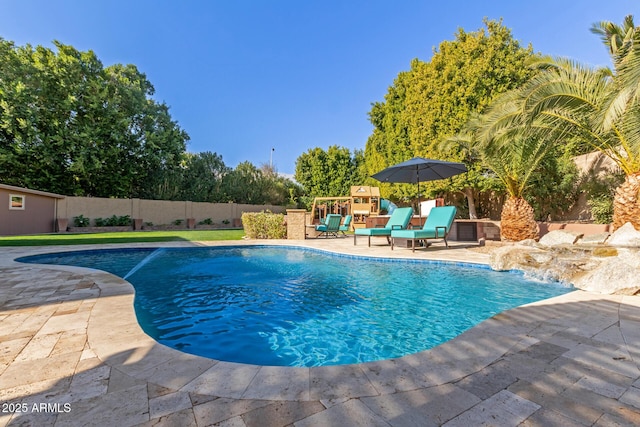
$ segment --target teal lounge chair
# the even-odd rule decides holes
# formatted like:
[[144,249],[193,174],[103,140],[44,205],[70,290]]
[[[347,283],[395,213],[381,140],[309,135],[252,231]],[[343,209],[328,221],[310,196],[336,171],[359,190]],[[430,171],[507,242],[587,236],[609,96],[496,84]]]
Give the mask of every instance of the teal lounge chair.
[[324,234],[326,238],[331,234],[336,237],[340,229],[340,224],[343,216],[336,214],[330,214],[326,216],[324,223],[320,224],[316,226],[316,231],[319,231],[321,233],[316,237],[320,237]]
[[412,241],[412,251],[415,251],[415,247],[416,241],[431,239],[443,239],[447,248],[448,244],[446,239],[456,215],[456,208],[453,206],[444,206],[442,207],[436,207],[432,208],[422,229],[406,230],[395,230],[391,232],[391,250],[394,246],[394,239],[408,239]]
[[356,245],[357,236],[368,236],[368,245],[371,246],[371,236],[386,236],[388,241],[390,236],[391,236],[392,230],[402,230],[407,228],[413,214],[413,209],[409,206],[404,208],[396,208],[384,227],[372,228],[356,228],[354,235],[354,245]]
[[352,215],[346,215],[343,224],[339,227],[339,231],[343,233],[342,234],[346,236],[345,232],[350,230],[350,226],[352,219]]

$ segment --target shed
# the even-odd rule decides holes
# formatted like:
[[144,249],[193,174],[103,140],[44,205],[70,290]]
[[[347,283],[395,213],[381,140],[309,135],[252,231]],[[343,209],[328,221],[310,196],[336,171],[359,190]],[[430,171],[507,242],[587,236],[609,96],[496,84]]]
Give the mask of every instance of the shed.
[[55,232],[57,213],[57,201],[65,198],[65,196],[57,194],[8,185],[0,184],[0,235],[13,235],[47,233]]

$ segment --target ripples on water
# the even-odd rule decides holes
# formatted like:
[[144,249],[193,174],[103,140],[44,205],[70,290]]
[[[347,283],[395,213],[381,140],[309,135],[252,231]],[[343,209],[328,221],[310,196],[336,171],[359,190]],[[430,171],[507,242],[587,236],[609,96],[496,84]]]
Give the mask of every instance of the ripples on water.
[[506,309],[565,293],[571,289],[556,283],[527,280],[520,274],[495,272],[485,268],[460,267],[426,262],[380,261],[343,257],[297,248],[252,247],[248,248],[181,248],[157,250],[109,250],[31,257],[32,262],[86,266],[108,271],[128,279],[136,288],[135,309],[142,328],[159,342],[184,351],[220,360],[266,365],[291,366],[316,366],[355,363],[399,357],[431,348],[452,338],[480,322]]

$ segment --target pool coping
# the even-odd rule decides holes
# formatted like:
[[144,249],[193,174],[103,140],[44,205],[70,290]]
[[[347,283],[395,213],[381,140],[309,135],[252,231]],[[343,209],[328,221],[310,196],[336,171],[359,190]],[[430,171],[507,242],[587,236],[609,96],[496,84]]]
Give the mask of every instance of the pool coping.
[[[385,258],[362,255],[355,255],[301,245],[289,244],[270,245],[251,243],[252,244],[236,245],[195,246],[186,247],[170,246],[164,246],[160,248],[141,247],[137,248],[109,248],[85,249],[55,252],[46,252],[42,255],[72,252],[80,254],[106,250],[120,251],[125,250],[130,251],[160,249],[164,248],[171,249],[198,249],[213,248],[221,250],[241,247],[260,248],[266,248],[275,247],[298,250],[305,252],[322,254],[352,260],[375,261],[401,264],[423,264],[431,266],[448,266],[479,269],[484,270],[492,270],[488,264],[473,262],[465,262],[449,260],[418,259],[412,258]],[[102,293],[111,292],[116,292],[120,295],[125,292],[113,283],[120,279],[130,286],[125,293],[131,292],[132,298],[135,298],[135,286],[126,280],[130,272],[123,277],[110,273],[89,268],[85,272],[83,267],[76,267],[69,265],[61,265],[50,263],[41,264],[36,261],[22,261],[23,258],[36,257],[41,255],[32,255],[16,258],[15,261],[31,265],[39,265],[45,267],[62,267],[72,269],[79,268],[78,272],[91,275],[95,280],[96,285],[100,288]],[[293,366],[252,364],[244,362],[221,361],[214,358],[181,351],[170,346],[158,342],[141,328],[142,333],[153,341],[165,347],[194,356],[199,356],[219,362],[234,363],[244,365],[249,365],[262,367],[267,366],[271,368],[279,367],[292,370]],[[346,364],[326,365],[330,366],[341,366],[375,364],[376,369],[384,369],[386,366],[378,366],[383,360],[369,362],[361,362]],[[439,346],[443,343],[405,356],[399,356],[385,360],[398,360]],[[100,277],[102,272],[116,277],[109,277],[106,285],[101,282]],[[101,340],[90,340],[91,346],[103,347]],[[129,332],[136,342],[142,342],[137,330],[135,335]],[[522,274],[519,270],[510,270],[503,273]],[[108,337],[108,342],[113,338],[101,331],[98,335]],[[101,323],[103,319],[95,319],[96,323]],[[138,323],[134,308],[134,320]],[[112,356],[99,354],[99,356]],[[300,368],[312,368],[310,367],[296,367]],[[352,398],[361,396],[348,396]],[[224,396],[228,397],[238,397],[236,396]],[[131,305],[133,306],[133,299]]]
[[[355,364],[309,367],[264,366],[222,361],[185,353],[157,342],[143,331],[136,318],[133,303],[135,289],[129,282],[112,274],[87,268],[45,264],[29,263],[26,265],[80,273],[91,278],[100,289],[101,297],[96,302],[88,323],[87,333],[89,345],[101,361],[108,361],[110,366],[141,380],[155,383],[163,387],[200,394],[239,399],[294,400],[328,400],[344,398],[356,398],[396,392],[400,390],[440,385],[460,378],[461,372],[439,369],[444,361],[467,366],[462,372],[475,372],[516,345],[518,341],[505,337],[502,342],[460,352],[441,345],[429,350],[393,359]],[[354,255],[338,251],[282,242],[269,243],[252,241],[211,245],[216,247],[265,246],[295,247],[353,258],[380,260],[380,256]],[[407,380],[403,375],[395,378],[381,374],[399,368],[409,376],[418,377],[429,371],[429,378],[403,385]],[[398,257],[397,261],[443,263],[485,268],[483,264],[442,260],[420,260]],[[87,249],[69,246],[61,250],[37,249],[38,254],[101,249],[108,249],[104,247]],[[338,386],[344,378],[363,378],[368,377],[370,382],[357,381],[347,388]],[[193,376],[180,371],[184,364],[197,366]],[[139,247],[186,247],[173,244],[143,245]],[[479,332],[473,328],[460,335],[469,338]],[[169,367],[169,378],[161,377],[158,372]],[[131,248],[131,246],[109,245],[109,249]],[[180,372],[180,381],[173,377]],[[452,358],[451,354],[459,354],[459,358]],[[233,377],[233,387],[228,383]]]
[[[562,324],[568,314],[558,307],[567,304],[592,304],[605,301],[634,308],[627,317],[618,315],[613,323],[618,323],[622,342],[616,349],[626,346],[626,354],[620,362],[626,375],[636,375],[636,383],[640,386],[638,363],[640,356],[639,334],[635,330],[640,324],[640,297],[606,296],[577,291],[509,310],[483,322],[453,339],[434,348],[400,358],[359,364],[303,368],[262,366],[219,361],[183,353],[160,344],[144,333],[137,321],[133,306],[134,289],[130,283],[111,274],[77,267],[17,263],[13,260],[20,256],[87,249],[88,245],[59,247],[15,248],[9,251],[11,259],[0,262],[0,267],[16,267],[68,271],[91,279],[100,290],[87,321],[86,334],[88,347],[102,363],[117,371],[136,379],[181,393],[239,400],[322,402],[327,409],[353,399],[392,397],[400,393],[438,388],[474,375],[507,355],[540,341],[539,332],[550,324]],[[264,245],[265,241],[237,242],[222,242],[104,245],[89,245],[92,248],[211,246]],[[353,256],[354,252],[344,245],[339,248],[328,242],[329,248],[320,247],[315,241],[293,244],[289,241],[277,241],[268,244],[314,248]],[[487,257],[477,256],[473,262],[482,264]],[[434,260],[448,262],[447,258]],[[469,253],[459,254],[469,258]],[[395,257],[405,257],[406,253]]]

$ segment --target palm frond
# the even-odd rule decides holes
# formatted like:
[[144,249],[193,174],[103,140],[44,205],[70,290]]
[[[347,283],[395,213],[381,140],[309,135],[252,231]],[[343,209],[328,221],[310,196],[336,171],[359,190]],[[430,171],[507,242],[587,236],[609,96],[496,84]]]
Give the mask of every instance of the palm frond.
[[522,195],[540,163],[551,148],[566,140],[579,140],[610,157],[627,175],[640,171],[640,33],[633,25],[633,18],[629,15],[621,27],[605,22],[594,24],[592,31],[600,35],[612,52],[615,69],[587,67],[569,59],[548,57],[534,57],[528,64],[535,72],[528,82],[496,99],[477,122],[469,127],[486,166],[493,170],[506,187],[510,195],[517,197]]
[[622,58],[616,63],[616,70],[615,79],[616,87],[607,101],[607,106],[605,110],[604,128],[610,128],[627,110],[638,106],[640,102],[640,32],[638,32],[633,43]]
[[625,40],[634,27],[632,14],[625,17],[622,27],[612,22],[608,21],[601,21],[593,24],[590,30],[594,34],[599,35],[603,43],[608,47],[611,54],[614,55],[624,46]]
[[510,132],[514,129],[518,129],[522,126],[524,118],[522,114],[522,95],[519,88],[499,96],[476,124],[473,129],[480,144],[485,144]]
[[[594,69],[583,66],[571,60],[560,58],[542,58],[531,64],[540,71],[522,88],[521,93],[525,97],[522,114],[532,127],[536,127],[543,132],[560,129],[587,142],[594,150],[598,150],[611,157],[626,174],[637,172],[640,161],[640,129],[639,104],[635,100],[640,98],[640,65],[637,59],[640,55],[627,53],[624,65],[613,75],[609,69]],[[621,78],[620,69],[628,73],[627,80]],[[628,89],[621,90],[621,82],[627,82]]]

